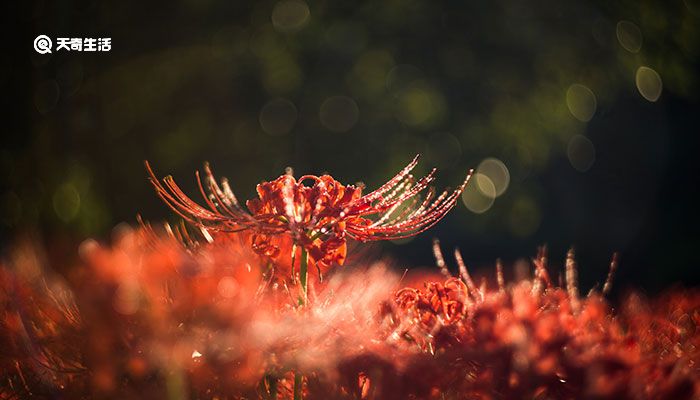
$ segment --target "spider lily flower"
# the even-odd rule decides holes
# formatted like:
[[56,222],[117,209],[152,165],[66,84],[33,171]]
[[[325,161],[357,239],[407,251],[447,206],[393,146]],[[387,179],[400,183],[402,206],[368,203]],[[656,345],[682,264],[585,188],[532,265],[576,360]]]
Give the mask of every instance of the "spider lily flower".
[[[245,209],[238,201],[226,179],[217,182],[208,164],[204,165],[204,178],[197,171],[196,179],[205,204],[200,205],[187,196],[169,175],[160,181],[146,161],[146,167],[155,190],[165,203],[183,218],[193,224],[208,231],[221,232],[250,232],[252,249],[261,254],[275,259],[290,242],[293,248],[299,246],[306,250],[319,269],[326,268],[335,262],[341,266],[346,258],[347,237],[363,242],[406,238],[427,230],[445,216],[455,205],[472,175],[472,170],[459,187],[452,192],[444,191],[438,195],[429,185],[434,179],[435,169],[418,181],[410,173],[419,161],[417,156],[391,180],[372,192],[362,195],[362,187],[342,184],[330,176],[304,175],[296,180],[290,172],[274,180],[257,184],[258,199],[247,200]],[[418,195],[427,189],[424,198]]]

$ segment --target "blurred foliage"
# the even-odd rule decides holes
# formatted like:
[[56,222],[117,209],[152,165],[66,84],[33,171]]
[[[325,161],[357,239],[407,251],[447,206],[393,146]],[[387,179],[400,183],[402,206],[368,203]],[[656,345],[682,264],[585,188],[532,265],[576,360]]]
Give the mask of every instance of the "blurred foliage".
[[[651,263],[675,253],[685,263],[697,238],[671,225],[687,217],[664,215],[675,203],[690,206],[697,196],[678,200],[692,177],[676,168],[688,151],[687,132],[698,128],[683,116],[697,105],[700,6],[696,0],[661,2],[554,0],[533,3],[510,0],[466,2],[421,0],[340,2],[292,0],[239,2],[183,0],[161,4],[154,2],[44,1],[4,6],[21,28],[22,46],[16,56],[3,59],[1,85],[18,96],[3,99],[6,111],[19,122],[7,126],[0,154],[0,222],[5,237],[34,226],[49,235],[102,235],[120,221],[132,222],[137,211],[152,220],[171,217],[147,186],[141,160],[149,159],[161,174],[171,173],[193,194],[195,186],[192,172],[208,159],[219,174],[229,177],[241,199],[253,196],[256,182],[277,177],[290,164],[299,174],[329,172],[342,182],[363,181],[371,188],[391,175],[418,153],[424,154],[422,172],[434,165],[441,169],[439,186],[458,183],[466,172],[491,156],[507,167],[507,190],[494,199],[499,183],[485,174],[473,197],[482,203],[460,208],[434,231],[444,242],[465,247],[476,262],[530,254],[539,242],[582,245],[603,272],[608,254],[626,249]],[[38,56],[28,44],[36,35],[113,38],[110,53],[57,52]],[[428,238],[394,253],[429,262]],[[646,247],[658,228],[677,234],[651,250]],[[673,175],[683,182],[669,187]]]

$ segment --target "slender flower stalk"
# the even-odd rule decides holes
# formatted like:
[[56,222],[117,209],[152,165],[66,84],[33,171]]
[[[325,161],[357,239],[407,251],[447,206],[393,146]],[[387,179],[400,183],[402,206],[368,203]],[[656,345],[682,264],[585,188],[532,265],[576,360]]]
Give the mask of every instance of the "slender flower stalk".
[[302,400],[303,379],[303,375],[298,372],[295,372],[294,378],[293,399],[296,400]]
[[300,270],[300,282],[302,290],[302,296],[303,296],[300,300],[300,304],[305,304],[307,300],[308,280],[308,255],[305,249],[303,247],[301,251]]

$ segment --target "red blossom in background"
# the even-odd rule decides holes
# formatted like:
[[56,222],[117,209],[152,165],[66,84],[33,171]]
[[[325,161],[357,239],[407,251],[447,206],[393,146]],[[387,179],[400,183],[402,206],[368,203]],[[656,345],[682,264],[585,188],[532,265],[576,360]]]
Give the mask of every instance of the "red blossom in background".
[[[545,253],[535,259],[534,275],[511,283],[497,277],[498,286],[476,285],[460,258],[460,278],[415,277],[416,286],[400,289],[405,280],[381,266],[340,270],[322,282],[313,282],[306,307],[298,307],[286,280],[274,280],[247,244],[235,236],[185,249],[174,237],[143,229],[120,231],[111,247],[89,240],[80,247],[81,263],[66,280],[46,269],[48,262],[30,246],[13,247],[13,255],[0,266],[0,398],[163,399],[293,399],[294,378],[302,375],[303,399],[450,400],[495,399],[645,399],[688,400],[700,397],[700,292],[676,290],[652,301],[633,294],[614,309],[599,292],[579,297],[572,272],[560,288],[549,280]],[[571,252],[564,268],[576,269]]]
[[[394,177],[376,190],[362,196],[362,187],[343,185],[328,175],[319,176],[305,175],[296,180],[291,174],[285,174],[274,180],[257,185],[258,198],[246,201],[247,211],[238,201],[225,178],[219,185],[206,163],[204,183],[197,171],[196,177],[205,206],[196,203],[180,189],[171,176],[158,180],[147,161],[146,167],[155,190],[168,206],[189,222],[207,230],[223,232],[250,232],[252,248],[259,254],[274,258],[280,254],[286,240],[281,235],[289,235],[294,245],[303,247],[320,268],[326,268],[334,263],[342,265],[347,253],[347,237],[360,241],[391,240],[413,236],[430,228],[441,219],[454,207],[471,176],[471,170],[461,185],[452,192],[445,191],[438,195],[429,185],[434,179],[435,169],[418,181],[410,173],[419,161],[417,156]],[[421,199],[418,195],[427,189],[427,194]]]

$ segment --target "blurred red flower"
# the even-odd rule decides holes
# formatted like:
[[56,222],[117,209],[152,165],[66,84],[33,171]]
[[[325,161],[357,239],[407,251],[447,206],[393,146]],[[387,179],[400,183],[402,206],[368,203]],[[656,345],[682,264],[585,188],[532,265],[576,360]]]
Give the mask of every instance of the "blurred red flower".
[[[391,272],[382,261],[341,271],[322,282],[311,284],[307,304],[298,308],[293,284],[273,277],[242,236],[227,236],[195,246],[182,247],[178,234],[163,234],[147,226],[134,230],[124,227],[115,230],[111,246],[87,239],[79,248],[80,261],[65,277],[47,268],[66,260],[48,259],[33,241],[12,246],[10,256],[0,262],[0,398],[162,399],[173,398],[294,399],[295,388],[300,388],[304,399],[374,400],[569,399],[650,399],[687,400],[700,398],[700,291],[676,289],[649,301],[637,293],[626,297],[615,308],[595,289],[586,296],[578,296],[574,252],[567,254],[565,281],[557,287],[549,278],[550,269],[544,250],[525,270],[527,275],[510,282],[502,277],[503,267],[496,267],[496,286],[487,287],[495,279],[473,279],[459,253],[455,254],[460,273],[459,277],[420,274],[407,279]],[[446,266],[440,252],[438,264]]]

